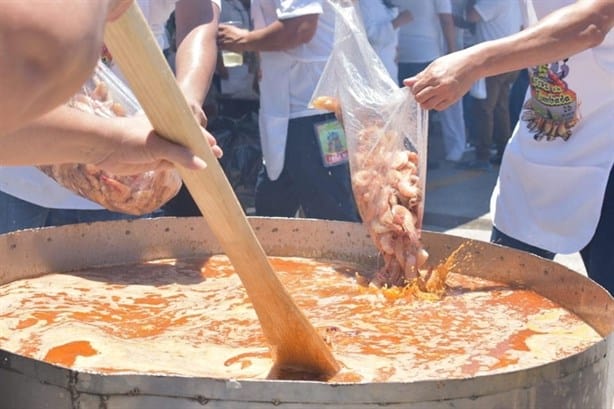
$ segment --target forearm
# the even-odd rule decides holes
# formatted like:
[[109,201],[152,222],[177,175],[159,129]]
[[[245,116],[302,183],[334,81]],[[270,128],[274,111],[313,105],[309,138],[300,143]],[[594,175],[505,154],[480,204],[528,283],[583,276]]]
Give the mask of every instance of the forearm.
[[209,89],[212,77],[215,70],[217,57],[217,48],[215,40],[216,34],[216,28],[202,27],[195,30],[189,34],[179,47],[176,56],[176,70],[177,80],[186,98],[199,102],[200,106],[204,102],[205,96]]
[[456,29],[453,18],[452,14],[440,14],[439,16],[440,22],[444,36],[447,49],[447,53],[453,52],[457,50],[456,34]]
[[247,34],[239,46],[244,51],[282,51],[295,48],[310,41],[315,33],[319,15],[313,14],[285,20],[278,20],[264,28],[251,31]]
[[210,87],[212,77],[216,67],[217,53],[216,39],[219,16],[219,11],[217,7],[208,2],[200,0],[182,0],[177,6],[176,11],[177,37],[176,72],[177,80],[181,89],[188,100],[195,101],[201,106]]
[[557,11],[542,19],[539,23],[512,36],[493,41],[482,43],[468,49],[474,65],[473,69],[477,78],[490,76],[563,59],[589,48],[596,46],[602,42],[605,36],[614,24],[614,2],[610,0],[583,0]]
[[61,106],[51,111],[16,131],[0,136],[0,164],[9,166],[55,164],[60,163],[96,163],[103,159],[111,149],[111,134],[117,126],[113,121],[95,116],[66,106]]
[[[0,134],[14,130],[28,121],[62,103],[79,88],[88,77],[93,69],[100,52],[105,19],[111,3],[105,0],[97,1],[74,2],[67,0],[59,0],[52,2],[37,3],[35,7],[29,2],[4,2],[0,16],[0,76]],[[65,13],[68,8],[71,12]]]

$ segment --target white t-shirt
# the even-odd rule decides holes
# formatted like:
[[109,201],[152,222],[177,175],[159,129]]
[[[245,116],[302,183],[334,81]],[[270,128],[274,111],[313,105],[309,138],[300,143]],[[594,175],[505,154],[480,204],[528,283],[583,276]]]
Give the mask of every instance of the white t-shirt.
[[[46,208],[93,210],[102,209],[101,206],[78,195],[58,184],[35,167],[0,167],[0,190],[15,197]],[[166,48],[168,44],[165,25],[178,0],[138,0],[139,5],[152,30],[156,39],[162,48]],[[220,0],[212,0],[213,3],[220,7]]]
[[520,5],[517,0],[477,0],[473,7],[480,16],[482,20],[476,24],[475,33],[476,40],[480,42],[498,39],[517,33],[521,28],[522,24],[520,10]]
[[262,75],[260,81],[260,105],[259,118],[261,142],[268,175],[273,180],[277,179],[283,168],[288,124],[288,119],[314,115],[322,112],[307,108],[314,90],[322,73],[332,49],[334,38],[334,12],[327,0],[252,0],[251,12],[255,30],[261,29],[277,21],[307,15],[318,14],[318,22],[317,29],[311,41],[290,50],[270,52],[260,52],[260,65]]
[[394,0],[393,4],[398,7],[399,11],[405,10],[409,10],[413,17],[413,21],[399,28],[399,63],[422,63],[429,62],[445,54],[443,35],[439,18],[439,14],[452,14],[451,0]]
[[393,28],[392,21],[398,14],[398,8],[387,8],[381,0],[359,0],[360,13],[362,17],[366,33],[370,43],[374,49],[395,82],[397,81],[398,65],[397,59],[398,51],[398,29]]
[[[601,45],[574,55],[565,60],[530,69],[531,81],[524,110],[504,153],[498,181],[491,199],[491,210],[494,216],[494,225],[504,233],[529,244],[557,253],[573,253],[583,248],[593,236],[600,216],[606,184],[614,162],[614,138],[611,133],[614,120],[614,32],[610,32]],[[553,0],[548,2],[535,1],[536,14],[539,19],[551,11],[571,3],[571,0]],[[548,135],[558,136],[548,141]],[[570,137],[566,141],[561,136]]]

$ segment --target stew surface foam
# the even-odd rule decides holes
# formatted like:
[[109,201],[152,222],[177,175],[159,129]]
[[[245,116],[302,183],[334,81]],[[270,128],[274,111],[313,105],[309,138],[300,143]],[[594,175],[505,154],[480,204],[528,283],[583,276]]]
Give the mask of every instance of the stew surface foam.
[[[140,264],[91,269],[20,280],[0,286],[0,348],[28,357],[83,371],[110,373],[172,374],[185,376],[227,378],[266,378],[272,365],[271,355],[248,297],[226,256],[218,255],[203,259],[168,259]],[[332,347],[343,368],[330,382],[394,382],[472,377],[526,368],[560,359],[588,348],[602,338],[590,326],[573,314],[535,292],[452,272],[448,275],[446,295],[440,299],[430,299],[408,292],[364,286],[356,274],[369,274],[351,263],[292,257],[270,257],[271,264],[299,307]]]

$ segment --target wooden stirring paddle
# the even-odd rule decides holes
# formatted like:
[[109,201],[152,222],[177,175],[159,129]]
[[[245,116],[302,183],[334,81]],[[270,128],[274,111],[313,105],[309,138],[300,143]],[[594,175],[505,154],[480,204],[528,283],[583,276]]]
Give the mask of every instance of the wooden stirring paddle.
[[205,160],[208,166],[203,171],[193,171],[178,167],[179,171],[189,191],[237,272],[255,309],[265,336],[271,345],[276,370],[301,371],[312,374],[319,379],[327,379],[339,371],[339,366],[326,343],[295,304],[277,277],[253,231],[222,169],[202,135],[201,129],[193,115],[181,91],[138,6],[134,4],[117,20],[108,24],[105,33],[105,43],[119,66],[157,133],[174,142],[188,147],[196,154]]

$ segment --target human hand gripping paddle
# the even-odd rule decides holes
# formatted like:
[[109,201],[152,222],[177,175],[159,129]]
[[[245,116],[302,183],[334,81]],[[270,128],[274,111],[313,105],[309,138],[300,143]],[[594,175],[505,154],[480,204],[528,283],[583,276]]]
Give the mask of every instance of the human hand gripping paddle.
[[195,119],[138,6],[133,4],[120,18],[108,24],[105,33],[105,43],[119,66],[157,133],[174,142],[186,146],[208,163],[206,169],[196,171],[178,167],[183,180],[210,227],[238,274],[254,307],[266,338],[272,348],[274,363],[273,373],[291,373],[295,371],[314,375],[318,379],[329,379],[340,369],[327,344],[294,303],[276,275],[253,231],[223,171],[202,134],[200,126]]

